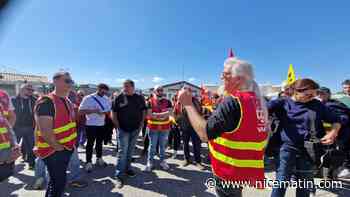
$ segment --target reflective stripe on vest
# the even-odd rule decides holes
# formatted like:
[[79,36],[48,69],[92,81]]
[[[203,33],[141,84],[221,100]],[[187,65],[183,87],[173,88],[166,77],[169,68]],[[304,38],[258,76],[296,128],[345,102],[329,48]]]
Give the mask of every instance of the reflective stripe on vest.
[[262,151],[265,147],[267,143],[267,140],[265,140],[261,142],[247,142],[237,141],[233,141],[220,137],[219,137],[215,139],[214,140],[215,143],[231,149],[243,150],[247,150]]
[[0,134],[4,134],[8,132],[6,131],[8,131],[6,127],[0,127]]
[[[9,148],[11,147],[10,142],[6,140],[7,137],[6,136],[2,136],[0,139],[5,140],[1,142],[0,143],[0,150]],[[0,127],[0,135],[6,135],[8,131],[9,130],[5,127]],[[3,138],[5,139],[2,139]]]
[[10,148],[11,147],[10,142],[6,142],[4,143],[0,143],[0,150]]
[[[68,123],[67,125],[57,128],[53,130],[54,132],[54,134],[58,134],[63,132],[68,131],[68,130],[73,128],[76,127],[76,122],[70,122],[72,123]],[[38,136],[41,136],[41,132],[39,130],[38,132]]]
[[[76,138],[77,137],[77,133],[75,132],[71,134],[71,135],[57,141],[61,144],[67,143],[68,142]],[[44,142],[37,142],[37,147],[40,148],[47,148],[51,146],[48,143]]]
[[170,120],[164,121],[152,120],[148,120],[148,124],[157,125],[166,125],[171,123],[171,121]]
[[210,153],[214,158],[224,163],[235,167],[250,168],[264,168],[264,161],[262,160],[243,160],[237,159],[230,157],[218,152],[213,149],[210,143],[209,142],[209,147]]

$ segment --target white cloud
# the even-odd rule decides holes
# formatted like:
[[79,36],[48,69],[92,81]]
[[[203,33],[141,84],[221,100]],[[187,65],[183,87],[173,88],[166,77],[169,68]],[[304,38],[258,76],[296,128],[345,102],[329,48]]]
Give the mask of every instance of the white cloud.
[[188,79],[189,82],[193,82],[196,81],[196,78],[192,77]]
[[158,83],[164,80],[163,78],[159,77],[155,76],[157,77],[153,77],[152,82],[157,83]]

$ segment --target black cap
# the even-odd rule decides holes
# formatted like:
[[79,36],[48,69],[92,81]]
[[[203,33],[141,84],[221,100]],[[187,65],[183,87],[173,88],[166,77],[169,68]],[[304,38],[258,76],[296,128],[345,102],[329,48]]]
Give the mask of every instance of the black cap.
[[329,94],[331,94],[331,90],[329,88],[325,87],[321,87],[321,89],[320,87],[318,91],[321,92]]

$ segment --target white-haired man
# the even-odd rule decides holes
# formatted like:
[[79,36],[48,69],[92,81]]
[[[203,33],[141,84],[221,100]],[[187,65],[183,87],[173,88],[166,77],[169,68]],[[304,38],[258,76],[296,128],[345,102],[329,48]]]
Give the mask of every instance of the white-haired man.
[[263,158],[267,135],[267,111],[260,95],[259,89],[253,79],[253,73],[252,66],[248,63],[236,58],[230,57],[225,61],[222,75],[226,96],[222,102],[217,107],[216,111],[206,120],[202,118],[193,105],[191,93],[184,89],[179,92],[179,101],[183,104],[192,125],[199,136],[204,142],[209,141],[209,147],[211,158],[212,169],[216,183],[216,191],[219,196],[242,196],[242,187],[224,187],[224,181],[246,181],[246,183],[256,187],[263,187],[264,171],[264,167]]

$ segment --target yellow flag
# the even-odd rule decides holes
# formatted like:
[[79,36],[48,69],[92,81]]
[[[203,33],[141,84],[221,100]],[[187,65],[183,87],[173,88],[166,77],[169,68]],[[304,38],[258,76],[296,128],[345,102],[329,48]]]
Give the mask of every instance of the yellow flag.
[[291,63],[288,70],[287,83],[289,85],[295,82],[296,79],[295,74],[293,67],[293,66]]

